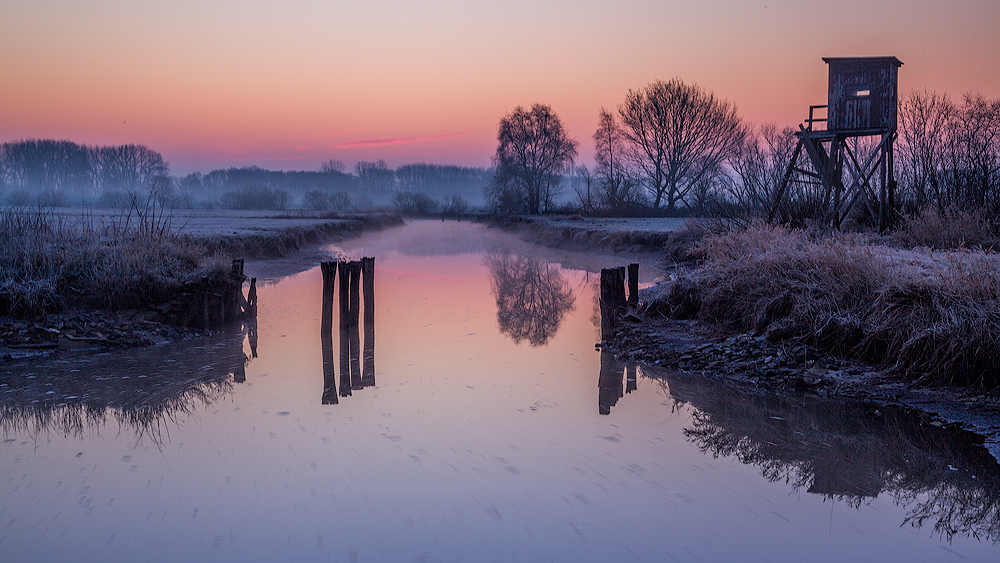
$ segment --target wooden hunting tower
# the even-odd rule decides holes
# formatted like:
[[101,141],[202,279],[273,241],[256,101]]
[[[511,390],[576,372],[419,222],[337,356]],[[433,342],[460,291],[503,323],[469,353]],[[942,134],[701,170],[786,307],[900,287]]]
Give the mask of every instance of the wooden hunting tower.
[[[790,185],[802,188],[801,192],[810,195],[822,205],[828,223],[839,228],[857,201],[863,201],[871,216],[876,217],[881,231],[887,227],[894,202],[893,144],[897,133],[898,69],[903,63],[895,57],[863,57],[841,58],[826,57],[822,59],[829,65],[828,105],[810,106],[809,117],[796,134],[799,140],[777,192],[771,214],[773,220]],[[827,118],[815,117],[815,111],[827,109]]]

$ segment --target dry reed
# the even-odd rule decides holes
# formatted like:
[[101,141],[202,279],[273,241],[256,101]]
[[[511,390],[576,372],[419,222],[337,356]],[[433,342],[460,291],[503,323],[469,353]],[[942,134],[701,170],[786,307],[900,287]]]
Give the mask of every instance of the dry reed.
[[736,330],[766,334],[773,340],[788,339],[809,342],[835,353],[863,358],[909,380],[927,383],[959,384],[988,388],[1000,387],[1000,366],[992,359],[1000,355],[1000,274],[996,255],[969,251],[902,251],[861,243],[846,237],[813,238],[803,232],[770,227],[752,227],[745,230],[706,237],[695,251],[704,257],[700,269],[675,281],[659,308],[675,316],[692,316]]

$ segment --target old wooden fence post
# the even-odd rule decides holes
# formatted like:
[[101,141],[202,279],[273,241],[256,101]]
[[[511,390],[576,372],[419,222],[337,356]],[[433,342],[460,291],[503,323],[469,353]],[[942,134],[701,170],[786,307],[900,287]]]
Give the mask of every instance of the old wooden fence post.
[[605,340],[611,337],[619,324],[619,315],[627,308],[627,301],[625,295],[625,267],[601,269],[601,291],[600,298],[602,339]]
[[375,333],[374,328],[375,303],[374,292],[374,257],[362,257],[364,309],[364,342],[362,376],[362,386],[367,387],[375,385],[374,348]]
[[628,265],[627,272],[628,270],[628,305],[634,308],[638,303],[638,281],[639,263],[633,263]]

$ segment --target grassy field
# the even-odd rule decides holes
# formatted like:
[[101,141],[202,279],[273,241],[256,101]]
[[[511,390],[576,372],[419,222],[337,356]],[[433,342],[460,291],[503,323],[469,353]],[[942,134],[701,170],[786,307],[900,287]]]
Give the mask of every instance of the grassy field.
[[272,213],[204,210],[170,212],[149,204],[122,210],[11,208],[0,210],[0,265],[0,316],[26,317],[73,308],[123,309],[145,307],[166,301],[173,292],[187,281],[227,272],[232,258],[279,257],[307,246],[358,234],[364,229],[402,223],[397,216],[373,213],[338,216],[276,215]]

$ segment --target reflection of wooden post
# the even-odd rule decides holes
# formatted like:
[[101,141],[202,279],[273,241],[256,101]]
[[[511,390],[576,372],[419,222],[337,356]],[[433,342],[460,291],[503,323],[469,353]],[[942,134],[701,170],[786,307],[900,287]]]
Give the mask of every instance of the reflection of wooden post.
[[256,312],[257,307],[256,278],[252,276],[249,291],[248,289],[247,306],[245,312],[247,315],[251,315],[256,319],[257,310]]
[[638,303],[638,281],[639,263],[632,263],[627,267],[628,277],[628,304],[634,308]]
[[[333,348],[332,329],[321,333],[321,338],[323,362],[323,378],[324,384],[322,396],[322,404],[338,404],[337,386],[333,355]],[[331,297],[331,307],[332,305],[332,295]],[[332,309],[330,314],[332,317]]]
[[612,408],[623,395],[622,385],[623,375],[623,368],[616,360],[612,352],[606,348],[601,350],[601,364],[599,378],[599,414],[604,415],[610,414]]
[[340,365],[341,370],[339,392],[341,396],[351,396],[350,362],[350,338],[348,333],[350,300],[349,293],[350,268],[347,262],[339,262],[339,274],[340,278],[339,287]]
[[321,320],[321,334],[323,377],[324,384],[322,396],[322,404],[338,404],[336,374],[334,365],[332,332],[333,318],[333,305],[336,275],[338,264],[335,260],[321,263],[321,270],[323,281]]
[[248,327],[248,341],[251,351],[251,358],[257,358],[258,356],[257,348],[258,344],[258,335],[256,311],[253,309],[253,316],[247,319]]
[[374,313],[375,309],[374,288],[374,257],[363,257],[362,261],[364,312],[364,343],[362,369],[362,386],[367,387],[375,385],[374,351]]
[[637,390],[637,369],[635,365],[626,368],[626,388],[625,393],[630,393]]
[[350,351],[351,386],[354,390],[363,389],[360,361],[360,336],[359,332],[360,302],[360,280],[362,272],[362,262],[353,260],[350,264],[350,296],[349,323]]
[[321,262],[321,268],[323,283],[321,313],[321,335],[324,335],[332,331],[333,303],[337,265],[336,261],[330,262]]
[[602,269],[601,274],[601,292],[600,296],[602,331],[602,339],[609,339],[618,325],[618,316],[625,309],[627,304],[624,287],[625,279],[625,267]]
[[227,290],[224,300],[224,305],[223,320],[226,324],[232,322],[239,318],[242,311],[242,303],[244,300],[242,292],[242,282],[246,279],[243,272],[244,264],[244,260],[235,258],[232,262],[232,268],[230,276],[232,284]]

